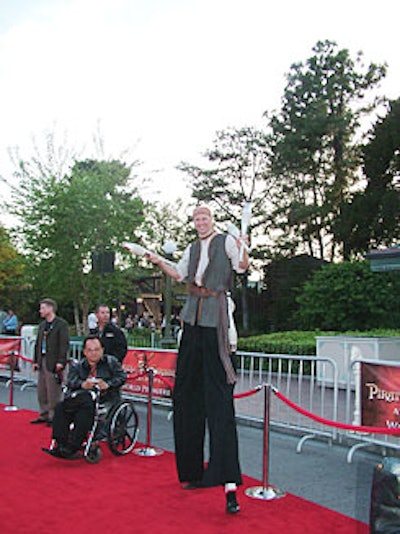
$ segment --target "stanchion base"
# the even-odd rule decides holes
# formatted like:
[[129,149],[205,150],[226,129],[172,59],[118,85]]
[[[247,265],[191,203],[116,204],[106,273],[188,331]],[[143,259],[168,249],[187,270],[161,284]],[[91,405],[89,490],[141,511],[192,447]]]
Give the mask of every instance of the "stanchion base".
[[280,498],[285,496],[286,494],[285,492],[277,488],[269,486],[266,487],[260,486],[254,487],[246,489],[245,494],[250,497],[262,500],[272,500]]
[[9,405],[4,408],[4,411],[18,411],[19,409],[18,407],[13,405]]
[[148,457],[152,457],[161,455],[165,452],[161,449],[160,449],[152,447],[144,447],[136,449],[133,450],[134,454],[141,456]]

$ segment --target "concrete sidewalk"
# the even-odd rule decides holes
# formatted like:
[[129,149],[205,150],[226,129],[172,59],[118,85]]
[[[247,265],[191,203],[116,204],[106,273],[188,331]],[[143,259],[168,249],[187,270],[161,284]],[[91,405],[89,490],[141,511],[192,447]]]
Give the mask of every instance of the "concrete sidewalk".
[[[359,520],[368,523],[371,485],[373,468],[380,459],[378,455],[364,451],[359,451],[354,455],[352,464],[348,464],[346,458],[348,449],[338,444],[330,445],[326,441],[310,440],[305,443],[300,454],[295,452],[299,436],[272,431],[270,435],[268,483],[280,489]],[[239,423],[238,428],[241,466],[243,473],[257,479],[257,486],[262,484],[263,462],[263,431],[260,427]],[[169,409],[153,405],[150,444],[170,451],[174,451],[172,422]],[[13,404],[20,408],[37,410],[36,388],[28,388],[23,392],[17,385],[14,390]],[[140,421],[139,441],[146,442],[147,437],[147,404],[136,403]],[[0,403],[9,405],[9,389],[5,387],[4,383],[0,383]],[[151,466],[151,457],[148,464]],[[265,507],[269,504],[266,500]]]

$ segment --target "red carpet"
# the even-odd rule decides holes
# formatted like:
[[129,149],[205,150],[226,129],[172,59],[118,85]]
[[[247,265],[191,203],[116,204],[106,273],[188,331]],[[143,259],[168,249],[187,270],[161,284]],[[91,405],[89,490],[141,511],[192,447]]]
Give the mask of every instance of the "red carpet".
[[292,495],[272,501],[260,501],[243,495],[244,489],[259,485],[258,481],[246,477],[238,495],[242,512],[235,516],[226,515],[224,507],[225,503],[222,487],[190,491],[183,491],[177,481],[173,454],[167,452],[157,457],[141,457],[132,453],[124,457],[112,456],[106,445],[102,445],[104,455],[99,464],[92,465],[82,460],[68,461],[54,459],[40,451],[40,447],[49,445],[50,428],[27,423],[32,416],[30,411],[6,412],[0,407],[1,446],[0,463],[1,497],[0,534],[93,534],[113,532],[120,534],[160,533],[165,534],[239,534],[263,532],[314,534],[368,534],[368,526]]

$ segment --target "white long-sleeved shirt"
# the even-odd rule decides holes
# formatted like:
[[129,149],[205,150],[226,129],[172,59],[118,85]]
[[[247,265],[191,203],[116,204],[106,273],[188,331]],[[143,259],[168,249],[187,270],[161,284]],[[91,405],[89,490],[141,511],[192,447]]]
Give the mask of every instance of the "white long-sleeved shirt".
[[[205,239],[200,240],[201,245],[199,262],[195,277],[195,284],[201,286],[204,273],[208,265],[209,261],[208,248],[215,234],[213,234]],[[225,241],[225,250],[228,257],[230,259],[233,270],[238,273],[242,273],[246,270],[239,267],[239,251],[235,240],[232,236],[228,234]],[[188,245],[185,250],[181,259],[176,265],[176,270],[179,276],[179,281],[183,281],[187,277],[189,269],[190,251],[191,245]]]

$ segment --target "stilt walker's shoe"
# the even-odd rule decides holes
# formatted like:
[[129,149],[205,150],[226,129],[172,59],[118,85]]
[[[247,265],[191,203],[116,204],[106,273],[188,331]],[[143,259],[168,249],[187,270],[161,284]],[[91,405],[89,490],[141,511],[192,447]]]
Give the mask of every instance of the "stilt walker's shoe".
[[240,511],[240,507],[237,501],[236,495],[236,491],[230,491],[226,493],[226,512],[229,514],[235,514],[239,512]]
[[185,485],[183,487],[184,490],[192,490],[196,489],[203,488],[205,487],[203,483],[200,481],[192,481],[190,482],[189,482]]

